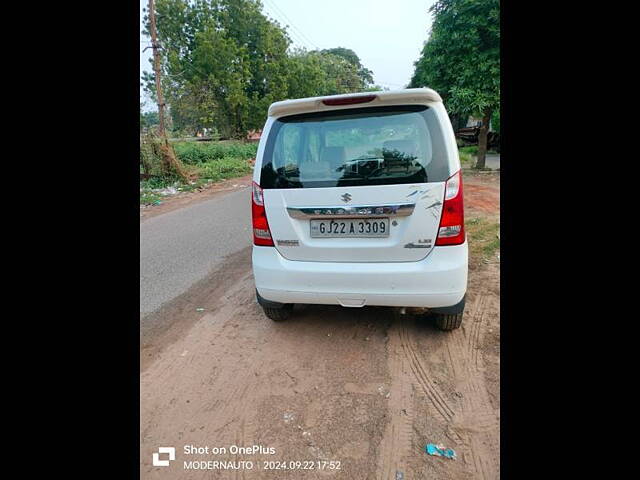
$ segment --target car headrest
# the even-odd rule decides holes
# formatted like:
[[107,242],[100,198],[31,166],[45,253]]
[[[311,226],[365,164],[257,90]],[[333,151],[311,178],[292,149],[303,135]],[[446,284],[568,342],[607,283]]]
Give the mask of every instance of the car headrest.
[[299,165],[299,170],[301,181],[318,179],[319,178],[325,178],[329,176],[330,170],[330,165],[326,162],[321,162],[304,162]]

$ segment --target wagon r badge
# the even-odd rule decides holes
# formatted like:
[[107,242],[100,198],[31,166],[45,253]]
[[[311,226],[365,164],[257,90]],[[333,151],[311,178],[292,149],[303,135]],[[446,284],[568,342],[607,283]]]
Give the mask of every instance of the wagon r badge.
[[350,194],[348,193],[346,193],[341,196],[341,197],[344,202],[349,202],[351,199],[352,198]]

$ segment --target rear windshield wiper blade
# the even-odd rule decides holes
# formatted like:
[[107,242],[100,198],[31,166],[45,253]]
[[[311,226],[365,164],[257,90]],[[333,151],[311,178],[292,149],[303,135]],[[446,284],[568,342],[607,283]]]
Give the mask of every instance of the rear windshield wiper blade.
[[372,156],[370,157],[361,157],[352,159],[345,161],[345,163],[363,160],[381,159],[385,158],[381,156]]

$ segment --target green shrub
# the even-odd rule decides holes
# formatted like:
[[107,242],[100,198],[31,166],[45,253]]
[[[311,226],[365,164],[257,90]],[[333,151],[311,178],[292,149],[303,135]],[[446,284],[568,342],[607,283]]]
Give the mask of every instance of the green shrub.
[[199,165],[198,172],[201,178],[208,179],[215,181],[246,175],[252,171],[252,167],[246,158],[229,156],[223,158],[210,161]]
[[232,142],[177,142],[173,144],[177,156],[184,164],[191,165],[199,165],[228,157],[235,157],[247,160],[256,156],[258,143]]

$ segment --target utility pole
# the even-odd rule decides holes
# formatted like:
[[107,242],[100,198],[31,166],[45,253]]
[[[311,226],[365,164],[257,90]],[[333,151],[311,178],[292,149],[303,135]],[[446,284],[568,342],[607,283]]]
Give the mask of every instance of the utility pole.
[[166,139],[166,136],[164,122],[164,102],[161,85],[161,69],[159,47],[157,40],[156,26],[155,5],[154,0],[149,0],[148,4],[149,6],[150,31],[152,40],[152,44],[154,61],[155,81],[157,102],[159,115],[159,135]]
[[154,60],[155,81],[159,120],[158,132],[164,144],[160,148],[160,152],[166,173],[173,171],[185,180],[189,180],[189,175],[175,154],[172,147],[169,143],[165,130],[164,101],[161,84],[161,67],[159,49],[157,38],[156,26],[155,5],[154,0],[149,0],[148,5],[149,10],[150,30],[151,35]]

